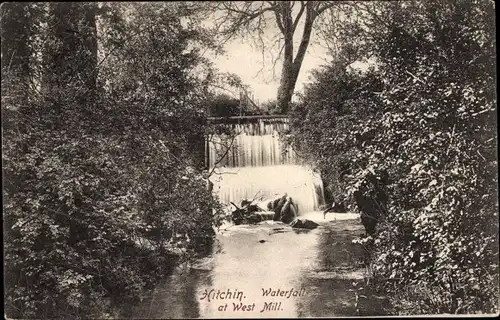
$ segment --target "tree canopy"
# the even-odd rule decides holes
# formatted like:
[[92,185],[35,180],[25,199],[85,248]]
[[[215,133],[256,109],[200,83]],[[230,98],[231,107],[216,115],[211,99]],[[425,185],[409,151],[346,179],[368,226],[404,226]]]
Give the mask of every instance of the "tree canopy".
[[302,101],[292,114],[290,139],[295,148],[319,168],[336,200],[348,202],[355,209],[355,195],[360,193],[375,203],[382,203],[379,181],[384,183],[389,201],[376,213],[379,222],[372,247],[371,282],[392,297],[395,311],[401,314],[474,313],[495,313],[498,309],[498,169],[496,125],[496,49],[494,7],[493,1],[414,1],[361,3],[351,9],[366,17],[344,27],[358,31],[357,52],[361,58],[370,56],[377,62],[365,72],[354,71],[338,60],[316,74],[315,79],[305,91]]
[[[277,94],[277,103],[282,113],[286,113],[292,98],[301,67],[310,44],[314,29],[320,20],[318,18],[327,11],[341,10],[347,4],[341,1],[227,1],[211,1],[205,3],[206,8],[215,18],[215,30],[220,39],[225,42],[236,37],[254,37],[254,41],[263,52],[272,49],[278,48],[279,54],[273,64],[276,64],[277,60],[281,59],[281,69],[280,84]],[[296,46],[296,39],[300,32],[301,37],[298,46]],[[272,43],[267,42],[270,38]]]
[[117,304],[136,300],[147,287],[169,272],[178,261],[192,257],[203,248],[210,248],[216,227],[220,224],[223,214],[220,203],[212,195],[202,174],[206,108],[204,102],[213,92],[212,84],[218,73],[202,55],[202,50],[215,48],[197,22],[190,7],[179,3],[3,3],[2,7],[2,109],[4,194],[5,278],[6,316],[14,318],[54,318],[108,317]]

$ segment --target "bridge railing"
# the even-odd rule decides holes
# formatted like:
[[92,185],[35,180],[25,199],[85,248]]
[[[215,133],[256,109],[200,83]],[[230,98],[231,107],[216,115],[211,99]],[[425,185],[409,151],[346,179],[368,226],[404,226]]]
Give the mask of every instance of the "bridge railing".
[[256,121],[260,120],[271,121],[275,120],[278,121],[286,121],[289,117],[285,115],[247,115],[246,116],[242,116],[220,117],[208,117],[207,120],[210,123],[225,123],[229,124],[238,123],[242,123]]

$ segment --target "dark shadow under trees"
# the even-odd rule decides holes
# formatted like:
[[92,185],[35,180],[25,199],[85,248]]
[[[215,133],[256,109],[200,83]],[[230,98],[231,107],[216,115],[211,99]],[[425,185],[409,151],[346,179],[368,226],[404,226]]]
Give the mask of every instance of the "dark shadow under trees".
[[211,47],[206,36],[196,23],[185,27],[180,19],[191,19],[192,12],[182,4],[108,3],[8,3],[2,5],[2,120],[3,138],[5,281],[6,316],[17,318],[76,318],[105,316],[116,303],[137,299],[143,290],[167,274],[179,260],[191,257],[210,244],[222,217],[221,205],[213,198],[201,173],[202,161],[192,150],[203,149],[205,107],[203,103],[209,89],[206,82],[195,76],[195,69],[205,65],[198,48]]

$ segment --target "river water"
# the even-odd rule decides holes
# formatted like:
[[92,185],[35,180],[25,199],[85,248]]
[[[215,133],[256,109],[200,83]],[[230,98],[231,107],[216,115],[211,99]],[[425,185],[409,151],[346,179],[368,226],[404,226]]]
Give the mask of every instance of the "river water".
[[[325,219],[319,209],[324,203],[324,189],[319,173],[303,163],[291,149],[284,148],[279,134],[288,127],[287,119],[264,119],[254,123],[234,124],[232,128],[238,133],[229,152],[224,152],[224,137],[212,137],[207,144],[207,164],[210,168],[217,167],[211,179],[214,184],[214,195],[227,205],[232,202],[240,204],[241,199],[262,200],[261,207],[265,206],[267,200],[288,194],[298,206],[299,216],[321,224],[314,230],[294,229],[280,222],[265,221],[255,225],[226,225],[219,230],[213,252],[189,265],[181,266],[137,305],[129,308],[121,317],[134,318],[206,318],[311,317],[354,316],[360,314],[354,289],[360,287],[363,280],[363,248],[351,241],[364,232],[355,213],[328,213]],[[216,158],[221,154],[228,154],[223,160]]]
[[[220,231],[212,253],[188,266],[181,266],[142,301],[121,316],[131,318],[231,318],[260,317],[309,317],[356,316],[356,298],[353,289],[357,283],[361,283],[363,278],[363,252],[360,246],[351,242],[365,231],[359,223],[357,214],[327,214],[327,219],[323,219],[322,212],[313,212],[301,216],[320,223],[320,227],[313,230],[292,229],[287,225],[278,222],[266,221],[256,225],[230,226]],[[241,306],[246,306],[244,312]],[[278,290],[283,291],[281,296]]]
[[[292,198],[298,206],[300,213],[310,212],[318,209],[324,202],[324,189],[320,174],[301,160],[292,148],[283,144],[280,133],[288,131],[288,120],[283,118],[277,119],[261,119],[256,122],[228,125],[237,134],[234,138],[224,135],[212,137],[207,144],[207,164],[209,168],[217,167],[210,179],[214,184],[214,192],[222,202],[228,205],[232,202],[239,204],[242,199],[270,199],[283,196],[285,193]],[[227,149],[228,141],[232,142],[229,149]]]

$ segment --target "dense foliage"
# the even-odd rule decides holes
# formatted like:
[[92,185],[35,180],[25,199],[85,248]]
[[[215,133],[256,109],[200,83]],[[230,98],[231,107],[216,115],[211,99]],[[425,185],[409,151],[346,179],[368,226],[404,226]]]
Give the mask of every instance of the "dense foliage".
[[354,204],[353,194],[360,192],[378,202],[377,186],[382,179],[389,199],[387,205],[381,212],[373,247],[371,283],[376,285],[392,298],[395,313],[408,314],[498,312],[498,171],[496,121],[496,52],[494,2],[485,0],[471,1],[450,1],[412,1],[381,3],[372,3],[360,10],[366,18],[346,27],[346,34],[355,34],[360,55],[370,55],[374,63],[372,68],[363,72],[347,68],[343,60],[336,60],[329,66],[319,71],[305,92],[302,102],[292,113],[290,141],[300,153],[319,168],[336,200]]
[[137,298],[146,287],[168,273],[179,259],[188,258],[210,245],[222,215],[220,204],[213,198],[202,175],[197,149],[203,158],[204,112],[203,97],[209,90],[207,81],[197,76],[207,67],[199,49],[212,45],[191,15],[190,8],[180,3],[131,4],[61,3],[10,3],[2,5],[2,119],[3,140],[5,277],[6,316],[18,318],[43,318],[52,317],[75,318],[104,316],[117,303]]
[[208,107],[210,116],[219,117],[227,117],[240,115],[245,115],[247,112],[240,105],[239,99],[234,98],[226,94],[218,94],[208,101]]
[[[215,95],[207,101],[208,108],[208,112],[209,116],[218,117],[246,116],[253,115],[258,115],[265,114],[264,110],[268,110],[266,105],[262,106],[255,105],[247,99],[241,103],[239,99],[234,98],[224,93],[220,93]],[[239,86],[244,87],[240,84],[235,84],[235,86]]]
[[[276,100],[272,99],[262,103],[261,108],[263,113],[267,115],[283,114],[279,108],[277,103]],[[295,102],[291,100],[290,105],[293,108],[295,106]]]

